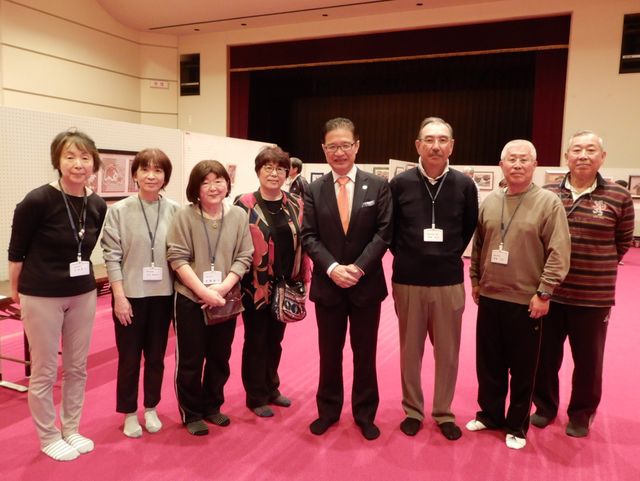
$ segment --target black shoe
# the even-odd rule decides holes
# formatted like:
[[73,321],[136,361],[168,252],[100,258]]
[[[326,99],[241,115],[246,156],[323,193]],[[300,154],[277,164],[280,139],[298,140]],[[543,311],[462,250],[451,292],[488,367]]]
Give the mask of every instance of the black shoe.
[[209,434],[209,430],[207,426],[203,420],[196,420],[198,421],[193,421],[186,424],[186,428],[190,434],[197,436],[203,436]]
[[453,422],[445,422],[438,425],[439,429],[446,438],[453,441],[459,439],[462,435],[460,428]]
[[276,397],[270,400],[269,403],[277,406],[284,407],[290,407],[292,403],[290,399],[285,396],[280,394]]
[[211,414],[206,416],[205,420],[211,423],[221,427],[225,427],[229,425],[231,421],[229,417],[222,413],[218,412],[218,413]]
[[535,413],[530,416],[530,424],[531,424],[536,427],[542,429],[549,425],[552,421],[552,419],[537,413]]
[[336,420],[329,420],[321,418],[318,418],[310,424],[309,428],[312,434],[317,435],[323,435],[331,426],[337,422]]
[[408,436],[415,436],[419,432],[422,427],[422,422],[415,418],[407,417],[401,422],[400,427],[401,431]]
[[377,439],[380,435],[380,431],[378,427],[373,423],[367,423],[359,426],[361,430],[362,434],[365,439],[370,441]]
[[574,421],[569,421],[569,422],[566,428],[566,434],[569,436],[578,438],[587,436],[589,432],[589,426],[582,426],[573,422]]

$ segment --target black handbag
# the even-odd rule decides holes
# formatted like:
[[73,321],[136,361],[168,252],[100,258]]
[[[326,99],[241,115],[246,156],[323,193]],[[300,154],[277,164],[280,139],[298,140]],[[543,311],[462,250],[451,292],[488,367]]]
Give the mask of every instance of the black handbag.
[[275,282],[273,288],[271,307],[271,312],[273,319],[286,323],[302,321],[306,316],[306,290],[303,281],[287,281],[282,279]]
[[242,294],[240,284],[236,283],[228,293],[224,297],[226,301],[225,306],[209,307],[203,309],[204,313],[204,323],[208,326],[220,323],[231,319],[235,317],[244,310],[241,299],[242,299]]

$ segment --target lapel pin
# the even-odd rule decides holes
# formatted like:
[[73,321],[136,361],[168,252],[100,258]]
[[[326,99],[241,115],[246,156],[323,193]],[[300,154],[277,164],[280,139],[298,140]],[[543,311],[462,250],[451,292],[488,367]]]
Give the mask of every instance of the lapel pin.
[[368,186],[367,185],[363,185],[362,188],[363,190],[367,190]]

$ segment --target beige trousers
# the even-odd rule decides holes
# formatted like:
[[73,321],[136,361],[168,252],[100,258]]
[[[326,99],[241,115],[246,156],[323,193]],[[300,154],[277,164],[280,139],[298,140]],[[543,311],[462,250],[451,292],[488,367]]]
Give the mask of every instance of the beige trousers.
[[[42,447],[78,431],[82,408],[87,374],[86,365],[96,307],[96,290],[84,294],[68,297],[43,297],[20,295],[22,319],[30,346],[31,362],[31,376],[29,384],[28,400],[31,413]],[[56,426],[56,412],[53,396],[53,388],[57,375],[60,340],[62,341],[62,379],[60,415],[61,432]]]
[[424,401],[421,380],[421,369],[425,342],[428,335],[433,347],[435,365],[434,388],[432,416],[438,424],[454,421],[455,417],[451,410],[457,377],[462,318],[465,302],[464,284],[431,287],[408,285],[393,283],[393,294],[396,312],[399,320],[401,372],[403,398],[402,405],[407,417],[424,420]]

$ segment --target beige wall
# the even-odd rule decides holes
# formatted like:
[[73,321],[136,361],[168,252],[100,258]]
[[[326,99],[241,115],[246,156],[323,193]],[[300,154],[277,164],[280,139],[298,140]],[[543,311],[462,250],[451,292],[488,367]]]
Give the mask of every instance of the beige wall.
[[[34,110],[57,112],[176,128],[178,123],[177,98],[178,69],[177,41],[175,37],[137,32],[122,26],[101,8],[95,0],[0,0],[0,86],[2,90],[0,105]],[[151,88],[151,80],[164,80],[169,88],[165,89]]]
[[[539,0],[535,2],[512,0],[479,3],[476,7],[458,6],[398,13],[337,20],[325,19],[304,24],[175,37],[137,32],[124,27],[106,13],[95,0],[0,0],[0,105],[149,124],[220,135],[227,134],[227,49],[229,45],[332,36],[531,17],[571,13],[572,17],[563,138],[578,129],[589,128],[598,131],[605,139],[609,154],[607,164],[617,167],[635,167],[638,163],[634,140],[640,132],[637,113],[640,109],[640,73],[619,75],[618,66],[623,14],[640,11],[638,0]],[[179,97],[178,92],[178,57],[180,53],[201,53],[201,96]],[[150,88],[153,79],[167,81],[169,89]]]
[[[477,8],[453,7],[426,10],[418,9],[412,12],[380,15],[351,19],[322,21],[286,27],[238,30],[219,34],[203,34],[179,37],[179,53],[201,53],[201,98],[180,99],[179,104],[179,128],[225,136],[227,129],[227,45],[232,45],[375,32],[389,30],[472,23],[569,13],[573,14],[569,56],[563,139],[577,129],[588,128],[599,132],[605,138],[609,155],[607,161],[609,165],[619,167],[636,167],[639,161],[635,141],[640,132],[638,117],[640,110],[640,73],[619,75],[618,70],[623,15],[640,11],[638,0],[539,0],[535,1],[508,0],[479,4]],[[561,162],[561,151],[557,161]]]

